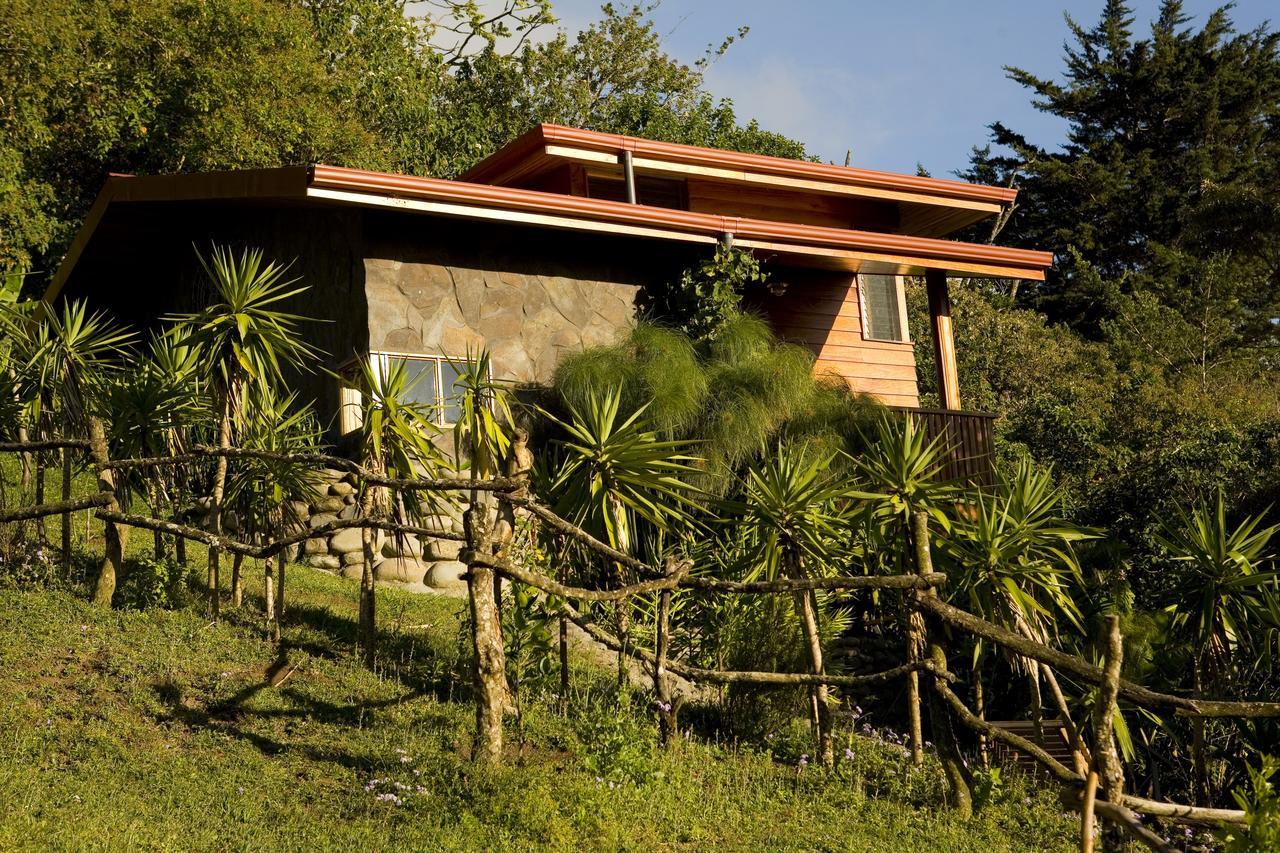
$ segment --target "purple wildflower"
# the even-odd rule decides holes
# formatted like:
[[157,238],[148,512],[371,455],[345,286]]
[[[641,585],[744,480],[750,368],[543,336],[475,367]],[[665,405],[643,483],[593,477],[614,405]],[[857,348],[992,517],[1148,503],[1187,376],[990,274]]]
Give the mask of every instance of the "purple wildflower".
[[847,761],[852,761],[854,758],[854,754],[851,748],[846,747],[844,751],[844,759]]
[[802,754],[799,759],[798,766],[802,768],[806,766],[809,762],[809,758],[808,754]]

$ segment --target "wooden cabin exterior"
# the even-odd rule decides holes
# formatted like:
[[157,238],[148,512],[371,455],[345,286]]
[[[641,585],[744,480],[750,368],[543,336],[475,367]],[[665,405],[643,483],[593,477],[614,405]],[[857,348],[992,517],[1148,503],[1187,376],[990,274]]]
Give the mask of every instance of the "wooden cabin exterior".
[[[563,352],[615,339],[634,320],[638,290],[678,275],[724,241],[755,253],[786,292],[754,303],[781,336],[811,348],[818,370],[839,375],[854,389],[908,410],[919,405],[912,335],[927,335],[935,346],[943,411],[926,420],[935,431],[963,418],[949,308],[948,276],[1041,279],[1052,258],[1048,253],[955,241],[949,235],[1003,211],[1015,198],[1011,189],[694,147],[541,124],[453,181],[319,166],[109,179],[44,298],[85,297],[144,327],[167,312],[195,309],[206,298],[192,247],[217,242],[262,247],[269,257],[298,260],[295,270],[311,289],[287,308],[328,322],[307,327],[311,340],[328,354],[320,368],[336,370],[358,353],[407,360],[432,374],[437,402],[447,397],[447,362],[479,343],[491,348],[496,377],[524,383],[546,382]],[[350,400],[323,369],[296,378],[298,387],[332,418],[335,435],[350,429],[340,414]],[[928,283],[930,328],[908,328],[902,277],[919,275]]]

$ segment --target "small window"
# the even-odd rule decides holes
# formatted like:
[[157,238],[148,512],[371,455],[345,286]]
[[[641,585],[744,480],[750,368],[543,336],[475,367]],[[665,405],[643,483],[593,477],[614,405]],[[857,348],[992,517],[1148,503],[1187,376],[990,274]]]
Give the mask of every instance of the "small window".
[[[460,414],[461,391],[456,385],[461,365],[450,361],[448,357],[411,354],[373,353],[372,358],[378,369],[384,373],[392,362],[403,363],[406,373],[406,383],[409,387],[406,398],[429,409],[432,421],[443,427],[453,426]],[[340,390],[340,427],[344,435],[362,427],[362,401],[360,392],[350,383],[344,382]]]
[[864,339],[893,342],[909,342],[906,317],[905,298],[901,276],[880,274],[858,274],[857,279],[861,306],[863,335]]

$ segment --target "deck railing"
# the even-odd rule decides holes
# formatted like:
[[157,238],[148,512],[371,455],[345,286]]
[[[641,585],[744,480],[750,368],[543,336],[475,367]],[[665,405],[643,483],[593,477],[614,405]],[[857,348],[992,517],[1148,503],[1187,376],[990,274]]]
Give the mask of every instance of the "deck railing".
[[991,485],[994,481],[995,464],[994,449],[994,414],[951,410],[895,407],[895,410],[915,419],[923,426],[930,441],[941,437],[941,445],[948,451],[943,473],[947,479],[964,481],[981,486]]

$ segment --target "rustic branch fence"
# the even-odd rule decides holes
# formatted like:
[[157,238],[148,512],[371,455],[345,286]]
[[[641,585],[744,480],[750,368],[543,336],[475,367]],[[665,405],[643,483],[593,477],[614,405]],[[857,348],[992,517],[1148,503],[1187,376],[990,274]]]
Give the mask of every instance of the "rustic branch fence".
[[[136,468],[180,465],[217,457],[250,457],[341,470],[357,478],[358,488],[469,494],[462,539],[472,616],[477,714],[477,758],[499,759],[502,752],[502,721],[507,701],[500,620],[494,595],[494,575],[531,586],[559,600],[559,614],[601,644],[642,664],[652,674],[664,741],[676,728],[669,675],[704,684],[748,684],[769,688],[823,685],[849,689],[908,679],[912,759],[918,762],[922,751],[919,702],[921,676],[929,698],[939,755],[948,774],[964,772],[952,725],[953,721],[1036,760],[1063,788],[1064,803],[1082,813],[1081,850],[1093,850],[1093,815],[1106,819],[1155,851],[1173,849],[1137,820],[1138,813],[1201,826],[1244,822],[1244,812],[1155,801],[1125,793],[1109,725],[1118,699],[1187,717],[1250,718],[1280,717],[1280,703],[1194,699],[1151,690],[1120,678],[1118,624],[1111,618],[1103,638],[1108,657],[1103,668],[986,621],[943,601],[936,592],[947,576],[932,570],[927,514],[918,511],[911,520],[917,572],[911,575],[792,578],[753,582],[726,581],[691,575],[692,562],[672,559],[660,569],[613,548],[529,496],[525,477],[481,479],[457,478],[390,479],[370,472],[351,460],[323,454],[281,454],[234,448],[197,447],[183,454],[165,457],[108,460],[100,426],[91,423],[91,441],[68,440],[0,443],[0,453],[30,453],[62,449],[88,451],[97,472],[100,492],[86,497],[0,511],[0,524],[90,509],[106,524],[149,529],[253,558],[272,558],[291,546],[345,528],[376,529],[400,534],[450,537],[441,531],[370,517],[338,520],[254,544],[178,522],[120,511],[113,472]],[[907,662],[881,672],[858,675],[737,671],[706,669],[670,659],[670,596],[678,589],[719,594],[812,594],[817,590],[839,593],[867,589],[902,591],[909,609]],[[952,688],[959,680],[948,672],[941,637],[946,627],[967,633],[1100,688],[1102,698],[1094,718],[1094,745],[1083,773],[1062,764],[1035,742],[984,720]],[[605,559],[624,565],[642,579],[610,590],[571,586],[510,561],[492,533],[491,508],[476,498],[477,493],[492,493]],[[653,651],[616,637],[584,615],[571,602],[617,602],[655,593],[659,600]],[[106,563],[111,561],[112,537],[108,534]]]

